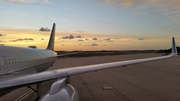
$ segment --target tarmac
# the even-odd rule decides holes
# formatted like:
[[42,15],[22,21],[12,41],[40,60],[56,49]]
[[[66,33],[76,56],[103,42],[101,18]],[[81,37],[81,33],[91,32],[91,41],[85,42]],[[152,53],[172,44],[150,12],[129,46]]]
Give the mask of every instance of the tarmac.
[[[144,63],[122,67],[94,72],[77,75],[70,78],[70,84],[74,86],[78,90],[79,94],[80,101],[180,101],[180,57],[178,57],[162,60]],[[60,59],[55,62],[53,67],[49,68],[52,70],[53,69],[67,68],[71,67],[89,65],[102,63],[113,62],[136,59],[145,58],[149,57],[162,56],[161,54],[133,54],[129,55],[124,55],[108,56],[92,57],[74,58],[70,58]],[[16,90],[0,98],[0,101],[33,101],[37,96],[37,94],[25,87]],[[48,82],[43,83],[42,87],[44,92],[42,93],[44,94],[48,92],[49,88],[54,81],[53,80]],[[22,95],[27,95],[23,97]]]

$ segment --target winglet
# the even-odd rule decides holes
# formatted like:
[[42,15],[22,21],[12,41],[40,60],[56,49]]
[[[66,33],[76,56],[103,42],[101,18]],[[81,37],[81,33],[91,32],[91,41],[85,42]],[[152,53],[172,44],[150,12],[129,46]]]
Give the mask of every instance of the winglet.
[[172,39],[172,56],[178,56],[177,50],[175,42],[175,38],[173,36]]
[[54,22],[53,25],[50,37],[48,45],[46,49],[49,50],[53,50],[54,52],[54,43],[55,31],[55,26],[56,26]]

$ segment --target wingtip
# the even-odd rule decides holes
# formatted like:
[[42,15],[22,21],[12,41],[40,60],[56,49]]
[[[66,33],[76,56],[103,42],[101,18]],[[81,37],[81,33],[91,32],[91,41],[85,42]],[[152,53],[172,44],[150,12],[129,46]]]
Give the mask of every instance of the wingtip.
[[178,56],[178,55],[175,42],[175,38],[173,36],[172,39],[172,56]]
[[53,27],[54,26],[57,24],[53,23]]

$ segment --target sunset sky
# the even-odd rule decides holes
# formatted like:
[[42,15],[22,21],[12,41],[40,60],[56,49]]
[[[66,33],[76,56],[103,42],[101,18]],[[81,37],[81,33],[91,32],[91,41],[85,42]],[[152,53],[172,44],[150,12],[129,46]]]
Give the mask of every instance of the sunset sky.
[[[76,50],[133,50],[142,49],[140,50],[149,49],[166,49],[171,47],[171,37],[175,36],[176,40],[176,44],[180,45],[180,0],[0,0],[0,44],[26,47],[31,45],[35,45],[39,48],[46,48],[48,42],[50,31],[46,30],[52,28],[53,23],[56,23],[56,31],[55,46],[55,50],[69,50],[67,51]],[[39,31],[43,26],[44,30]]]

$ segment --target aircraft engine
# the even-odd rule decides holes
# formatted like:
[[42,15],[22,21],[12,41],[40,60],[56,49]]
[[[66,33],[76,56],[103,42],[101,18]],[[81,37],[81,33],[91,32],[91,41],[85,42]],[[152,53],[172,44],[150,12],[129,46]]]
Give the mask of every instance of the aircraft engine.
[[42,97],[39,101],[79,101],[79,96],[77,91],[72,85],[68,84],[66,84],[66,78],[62,79],[61,79],[53,83],[51,87],[49,92]]

